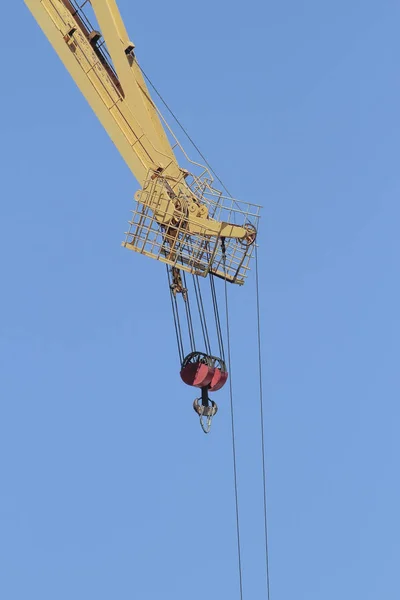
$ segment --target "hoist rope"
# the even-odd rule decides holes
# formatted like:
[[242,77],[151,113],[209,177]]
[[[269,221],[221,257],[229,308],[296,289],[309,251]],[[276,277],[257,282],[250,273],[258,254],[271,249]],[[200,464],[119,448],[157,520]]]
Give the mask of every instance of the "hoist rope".
[[266,576],[267,600],[270,600],[270,585],[269,562],[268,524],[267,513],[267,496],[265,446],[264,415],[264,407],[262,367],[262,355],[261,332],[261,320],[259,282],[258,249],[256,244],[255,251],[255,268],[256,290],[257,322],[258,350],[259,389],[260,411],[261,439],[262,464],[263,478],[263,495],[264,517],[265,554],[266,566]]
[[199,315],[206,351],[211,356],[211,348],[209,336],[208,331],[206,318],[202,296],[199,281],[198,275],[193,275],[193,283],[199,314]]
[[210,273],[209,275],[211,294],[213,305],[214,310],[214,314],[216,325],[217,336],[219,348],[220,356],[223,361],[225,361],[225,355],[222,330],[218,307],[218,302],[216,293],[214,276]]
[[[227,353],[229,377],[229,392],[230,398],[231,420],[232,447],[233,459],[234,488],[235,500],[236,522],[237,544],[239,578],[240,600],[243,600],[243,587],[242,568],[241,551],[240,528],[238,496],[237,475],[236,447],[235,428],[233,393],[232,379],[231,356],[230,336],[229,313],[228,294],[227,281],[225,277],[225,304],[226,320],[227,342]],[[224,270],[226,261],[223,257]]]
[[167,276],[169,285],[171,301],[173,316],[174,320],[175,330],[177,341],[178,351],[181,364],[184,358],[184,353],[181,327],[179,318],[179,314],[176,297],[172,292],[171,283],[172,285],[170,273],[168,266],[166,268],[167,272]]
[[[188,296],[185,302],[184,301],[186,313],[188,326],[189,338],[190,339],[191,351],[194,352],[196,348],[195,338],[192,317],[190,304]],[[186,273],[182,270],[182,275],[184,287],[187,291]]]

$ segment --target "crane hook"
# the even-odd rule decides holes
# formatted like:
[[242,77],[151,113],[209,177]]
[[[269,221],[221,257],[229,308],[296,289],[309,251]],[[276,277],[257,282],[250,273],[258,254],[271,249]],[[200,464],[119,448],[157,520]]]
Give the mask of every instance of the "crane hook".
[[[197,398],[194,400],[193,407],[196,413],[199,415],[201,428],[205,434],[209,434],[211,427],[212,419],[218,411],[218,407],[215,401],[209,399],[208,393],[208,386],[202,388],[202,394],[201,398]],[[206,423],[204,423],[204,417],[206,417]],[[201,404],[198,403],[201,401]]]

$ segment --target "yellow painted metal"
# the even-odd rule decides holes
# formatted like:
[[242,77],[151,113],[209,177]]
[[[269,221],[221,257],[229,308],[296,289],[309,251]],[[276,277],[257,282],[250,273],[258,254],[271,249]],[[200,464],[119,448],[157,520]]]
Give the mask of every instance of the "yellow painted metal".
[[[25,0],[26,4],[92,108],[141,186],[145,180],[149,169],[168,167],[170,162],[174,160],[177,170],[178,166],[172,150],[164,134],[162,149],[167,145],[167,151],[165,155],[153,148],[154,135],[152,131],[143,129],[149,120],[148,109],[142,101],[132,113],[133,100],[125,98],[101,62],[78,22],[62,0]],[[129,69],[128,59],[124,52],[122,43],[120,43],[120,50]],[[111,43],[116,59],[120,58],[116,48]],[[132,77],[133,83],[138,88],[134,77]],[[125,80],[125,71],[122,76]]]
[[[179,179],[181,175],[175,156],[163,129],[138,65],[132,54],[126,54],[126,49],[134,47],[128,36],[116,4],[115,0],[91,0],[91,4],[96,16],[103,36],[107,43],[107,47],[124,93],[124,101],[129,108],[131,114],[135,116],[140,125],[144,135],[142,143],[150,158],[147,168],[152,168],[155,163],[162,168],[164,175]],[[143,181],[139,181],[142,186]]]
[[[213,269],[212,258],[216,246],[221,237],[239,241],[248,239],[249,229],[244,225],[245,212],[241,223],[229,222],[233,212],[225,211],[223,220],[216,218],[216,203],[206,201],[204,193],[215,194],[205,169],[201,180],[180,167],[156,107],[153,102],[134,53],[134,45],[129,38],[115,0],[90,0],[100,31],[94,31],[82,17],[73,0],[25,0],[26,4],[99,119],[142,188],[135,198],[145,207],[164,238],[156,254],[146,249],[141,252],[170,264],[179,264],[179,254],[183,236],[201,239],[202,255],[208,255],[209,264],[204,261],[201,269],[192,269],[204,275]],[[136,251],[141,251],[130,239],[123,244]],[[108,53],[104,52],[97,43],[102,36]],[[243,282],[239,275],[240,267],[236,275],[232,275],[232,281]],[[173,229],[176,234],[167,236],[165,232]],[[188,184],[189,176],[193,178],[193,185]],[[157,178],[157,185],[150,185]],[[165,250],[165,242],[169,246],[169,250]],[[183,151],[176,139],[176,145]],[[243,261],[245,254],[242,246]]]

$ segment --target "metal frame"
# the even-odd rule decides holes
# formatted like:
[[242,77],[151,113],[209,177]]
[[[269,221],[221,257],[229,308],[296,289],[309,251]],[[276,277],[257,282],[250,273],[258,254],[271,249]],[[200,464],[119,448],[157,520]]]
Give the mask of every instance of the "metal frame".
[[[145,203],[137,202],[122,246],[188,272],[206,277],[210,272],[233,283],[243,284],[247,276],[254,245],[232,238],[224,238],[224,247],[221,242],[223,235],[209,236],[206,226],[194,235],[190,233],[192,221],[190,212],[177,216],[176,223],[164,228],[157,219],[154,212],[148,207],[153,203],[149,200]],[[261,207],[227,197],[212,187],[208,178],[204,176],[197,177],[192,175],[192,180],[189,184],[192,191],[202,204],[206,206],[216,222],[221,223],[221,232],[223,223],[241,223],[247,227],[252,226],[257,230]],[[144,186],[144,192],[150,197],[159,198],[165,189],[161,177],[154,177],[154,172],[149,172],[147,181]]]

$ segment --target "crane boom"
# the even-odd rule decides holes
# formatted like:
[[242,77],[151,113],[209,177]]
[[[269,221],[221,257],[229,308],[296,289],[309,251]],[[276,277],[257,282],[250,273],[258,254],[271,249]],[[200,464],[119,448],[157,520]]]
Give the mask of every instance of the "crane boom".
[[108,133],[140,185],[144,185],[149,169],[160,169],[172,176],[179,177],[179,168],[175,157],[133,54],[134,45],[129,41],[122,19],[114,0],[93,0],[91,4],[98,20],[112,60],[113,65],[106,54],[98,49],[101,33],[89,29],[68,0],[25,0],[28,7],[97,116]]
[[[249,249],[255,239],[256,229],[253,224],[258,220],[258,207],[254,211],[247,202],[245,211],[235,208],[229,198],[230,208],[226,209],[222,203],[222,194],[213,188],[211,175],[205,167],[198,177],[179,165],[173,149],[178,145],[188,162],[192,163],[176,139],[173,147],[161,121],[159,112],[151,97],[135,54],[135,46],[130,40],[115,0],[89,0],[100,31],[94,29],[75,0],[25,0],[26,4],[109,135],[142,188],[135,196],[141,209],[136,210],[124,246],[133,250],[196,274],[207,275],[210,271],[236,283],[243,283],[251,253]],[[218,244],[222,239],[223,253]],[[231,240],[231,245],[225,244],[224,240]],[[238,216],[244,220],[237,224]]]

